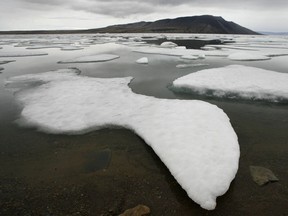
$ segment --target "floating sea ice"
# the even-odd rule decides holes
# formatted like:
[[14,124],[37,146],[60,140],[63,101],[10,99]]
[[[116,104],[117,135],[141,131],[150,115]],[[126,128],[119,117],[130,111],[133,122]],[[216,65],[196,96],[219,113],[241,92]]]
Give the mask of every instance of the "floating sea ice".
[[159,99],[133,93],[128,86],[133,77],[107,79],[79,76],[79,70],[75,69],[62,70],[43,73],[26,75],[10,78],[9,83],[15,84],[20,83],[42,82],[44,84],[32,87],[27,90],[18,91],[16,97],[23,106],[19,123],[37,127],[41,130],[52,133],[82,134],[94,130],[111,126],[121,126],[132,130],[144,139],[146,143],[152,147],[155,152],[169,169],[171,173],[192,199],[206,209],[211,210],[216,207],[216,198],[224,194],[228,189],[231,182],[234,178],[238,168],[239,148],[237,137],[226,114],[216,106],[203,101],[191,100],[177,100]]
[[174,48],[176,49],[186,49],[186,46],[178,46],[176,47]]
[[68,51],[81,50],[85,48],[78,46],[64,46],[60,48],[62,49],[60,50],[64,51]]
[[139,59],[136,61],[136,62],[140,64],[148,64],[148,58],[147,57],[143,57]]
[[214,47],[205,46],[200,48],[203,50],[209,51],[213,50],[216,50],[216,48]]
[[208,64],[196,63],[198,64],[180,64],[176,65],[177,68],[182,69],[193,67],[208,66]]
[[195,60],[199,58],[198,56],[190,55],[185,55],[181,56],[182,59],[193,60]]
[[73,59],[61,61],[57,62],[59,63],[86,63],[101,62],[110,61],[119,58],[119,56],[118,55],[110,54],[96,54],[98,55],[84,56]]
[[247,99],[267,100],[275,102],[284,100],[288,100],[288,74],[271,71],[258,68],[239,65],[232,65],[226,67],[209,69],[196,72],[176,79],[173,83],[173,87],[175,91],[195,92],[201,94],[211,94],[217,97],[225,97],[232,98],[239,97]]
[[206,55],[204,56],[220,56],[225,57],[232,53],[226,50],[214,50],[208,51],[193,49],[182,49],[172,48],[166,49],[168,48],[155,47],[151,46],[149,47],[145,46],[147,47],[143,47],[135,48],[133,50],[134,52],[150,54],[168,55],[171,56],[180,56],[191,55],[198,56],[204,54]]
[[162,47],[169,48],[173,48],[178,46],[176,43],[168,41],[161,43],[160,47],[161,46]]
[[0,57],[24,57],[35,56],[39,56],[48,55],[48,53],[33,52],[29,52],[23,51],[25,52],[21,51],[23,52],[17,51],[19,52],[2,52],[0,53]]
[[251,61],[264,60],[268,60],[272,58],[269,57],[264,55],[258,54],[260,53],[248,52],[239,52],[231,54],[227,57],[232,60],[243,61]]
[[61,46],[59,45],[32,45],[34,46],[29,46],[25,49],[42,49],[57,48],[61,48]]
[[0,71],[4,70],[4,68],[0,67]]

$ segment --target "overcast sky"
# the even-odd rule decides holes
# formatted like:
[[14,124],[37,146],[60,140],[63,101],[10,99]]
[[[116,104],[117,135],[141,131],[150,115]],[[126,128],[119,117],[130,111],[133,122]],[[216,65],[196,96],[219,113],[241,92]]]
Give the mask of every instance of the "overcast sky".
[[152,21],[165,18],[173,18],[183,16],[190,16],[208,14],[217,16],[221,16],[225,19],[236,23],[256,31],[273,31],[288,32],[288,0],[226,0],[219,1],[211,0],[0,0],[0,30],[17,30],[40,29],[82,29],[104,27],[108,25],[118,24],[141,21]]

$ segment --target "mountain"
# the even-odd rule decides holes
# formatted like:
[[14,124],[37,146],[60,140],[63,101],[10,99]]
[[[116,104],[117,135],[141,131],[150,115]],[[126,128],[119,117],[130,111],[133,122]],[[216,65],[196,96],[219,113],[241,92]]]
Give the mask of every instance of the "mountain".
[[108,27],[96,29],[91,29],[87,32],[96,33],[202,33],[225,34],[260,34],[258,33],[232,22],[227,21],[221,17],[208,15],[204,15],[202,16],[181,17],[173,19],[166,19],[160,20],[153,22],[138,22],[129,24],[108,26]]
[[164,19],[152,22],[139,22],[127,24],[118,25],[114,25],[103,28],[92,29],[84,30],[51,30],[23,31],[10,31],[0,32],[0,34],[60,34],[83,33],[200,33],[223,34],[260,34],[251,30],[241,26],[233,22],[227,21],[221,17],[217,16],[205,15],[200,16],[181,17],[173,19]]

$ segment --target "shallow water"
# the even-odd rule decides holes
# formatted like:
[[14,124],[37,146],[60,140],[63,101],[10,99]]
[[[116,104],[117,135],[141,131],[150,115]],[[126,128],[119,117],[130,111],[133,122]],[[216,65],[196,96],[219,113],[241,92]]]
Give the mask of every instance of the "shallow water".
[[[253,102],[238,100],[213,99],[203,96],[175,93],[167,88],[175,78],[203,69],[226,66],[232,64],[241,64],[288,73],[288,56],[276,57],[267,61],[237,62],[221,57],[210,57],[192,62],[210,64],[207,66],[182,69],[177,69],[175,65],[184,62],[177,57],[133,53],[127,46],[108,44],[86,46],[84,50],[70,51],[61,51],[57,49],[43,49],[35,51],[47,52],[48,56],[12,58],[1,58],[0,60],[17,60],[1,66],[4,70],[0,77],[0,161],[1,165],[0,178],[0,215],[117,215],[126,209],[142,203],[150,207],[153,215],[288,215],[288,174],[287,170],[288,160],[288,104],[274,104],[267,102]],[[135,93],[161,98],[178,99],[199,99],[215,104],[224,110],[229,117],[239,139],[241,154],[238,172],[227,193],[217,199],[217,208],[213,211],[206,211],[202,209],[189,198],[154,152],[145,143],[142,139],[130,131],[123,129],[107,129],[95,131],[84,135],[51,135],[39,132],[32,128],[22,128],[15,123],[21,111],[21,105],[16,103],[12,92],[5,90],[4,82],[6,78],[22,74],[44,72],[69,67],[78,67],[83,75],[97,77],[121,77],[130,76],[134,77],[130,86]],[[263,166],[271,169],[281,181],[260,188],[253,182],[249,172],[249,165]],[[109,53],[119,55],[120,58],[109,62],[82,64],[57,64],[58,61],[95,53]],[[136,60],[146,55],[149,59],[149,65],[135,64]],[[1,52],[12,50],[24,50],[25,48],[14,47],[10,45],[3,45]]]

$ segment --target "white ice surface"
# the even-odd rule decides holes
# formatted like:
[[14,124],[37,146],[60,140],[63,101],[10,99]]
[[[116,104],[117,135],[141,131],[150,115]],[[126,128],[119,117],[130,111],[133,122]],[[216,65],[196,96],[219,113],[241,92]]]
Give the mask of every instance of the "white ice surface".
[[191,56],[192,55],[196,56],[203,55],[203,54],[207,56],[221,56],[225,57],[232,53],[231,52],[223,50],[211,50],[211,51],[192,49],[185,49],[169,48],[165,48],[157,47],[149,46],[151,47],[145,46],[147,47],[142,47],[134,48],[133,50],[134,52],[150,54],[168,55],[171,56],[184,56],[188,55]]
[[185,55],[181,56],[182,59],[193,60],[195,60],[199,58],[198,56],[190,55]]
[[226,114],[216,106],[202,101],[192,100],[177,100],[159,99],[133,93],[128,86],[132,77],[104,79],[80,76],[78,69],[63,69],[58,71],[36,74],[18,76],[10,79],[8,83],[19,84],[35,82],[44,84],[25,89],[17,92],[16,97],[23,106],[20,123],[38,127],[42,131],[54,133],[81,133],[113,125],[127,128],[132,130],[144,139],[147,144],[151,146],[156,153],[169,169],[171,173],[192,199],[206,209],[211,210],[216,207],[216,197],[224,194],[228,189],[231,182],[234,178],[238,168],[239,148],[237,137]]
[[66,60],[58,62],[59,63],[86,63],[97,62],[101,62],[110,61],[119,58],[119,56],[118,55],[110,54],[96,54],[98,55],[85,56],[79,57],[74,59]]
[[19,51],[18,51],[16,52],[2,52],[0,53],[0,57],[19,57],[34,56],[39,56],[48,55],[48,53],[36,52]]
[[255,99],[275,101],[284,100],[288,100],[288,73],[281,73],[258,68],[239,65],[226,66],[226,67],[210,69],[200,71],[186,75],[177,79],[173,82],[173,86],[178,90],[186,91],[189,89],[197,92],[201,94],[205,94],[212,89],[212,95],[219,97],[235,97],[235,96],[247,99]]
[[164,42],[159,45],[162,47],[170,48],[179,46],[176,44],[176,43],[168,41]]
[[196,64],[180,64],[176,65],[177,68],[182,69],[193,67],[207,66],[209,64],[198,63],[194,63]]
[[264,55],[258,54],[260,53],[248,52],[238,52],[231,54],[227,57],[232,60],[243,61],[251,61],[264,60],[268,60],[272,58],[269,57]]
[[143,57],[139,59],[136,61],[138,64],[148,64],[149,61],[147,57]]

